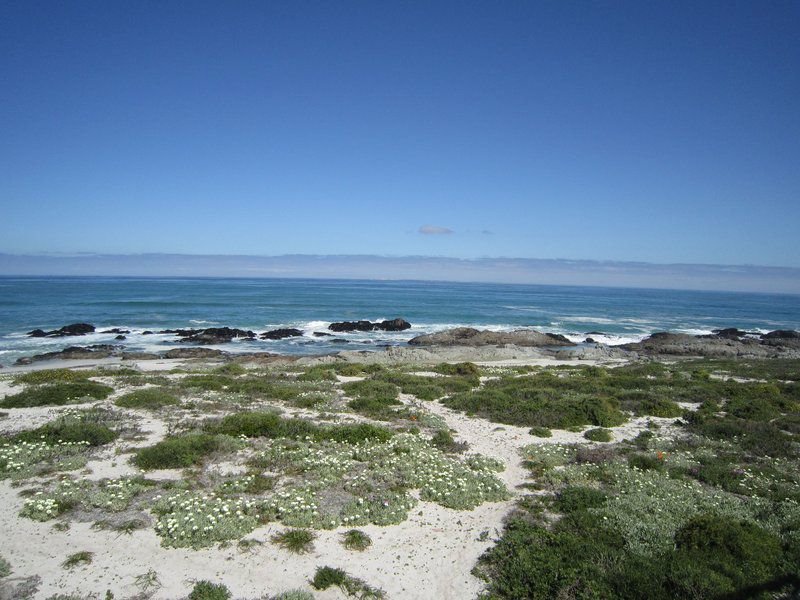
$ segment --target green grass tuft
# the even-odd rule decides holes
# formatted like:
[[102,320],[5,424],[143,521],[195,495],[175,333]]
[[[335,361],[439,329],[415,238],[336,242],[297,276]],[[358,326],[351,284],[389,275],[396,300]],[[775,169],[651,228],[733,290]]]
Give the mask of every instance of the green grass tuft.
[[134,409],[146,409],[155,410],[165,406],[178,405],[180,401],[166,390],[161,388],[147,388],[128,393],[121,396],[113,402],[120,407]]
[[316,536],[312,531],[305,529],[291,529],[272,536],[271,541],[282,548],[296,554],[303,554],[311,552],[314,547],[313,542]]
[[13,408],[47,406],[56,406],[83,402],[94,399],[99,400],[104,399],[113,392],[113,388],[105,385],[89,381],[77,381],[71,382],[34,386],[0,400],[0,406],[7,408]]
[[194,433],[180,436],[169,437],[154,445],[138,451],[133,460],[135,465],[145,470],[160,469],[170,469],[185,468],[201,464],[205,457],[222,449],[224,445],[221,439],[216,435]]
[[346,549],[356,551],[364,551],[372,544],[372,540],[367,534],[360,530],[353,529],[344,533],[342,537],[342,544]]
[[206,580],[202,580],[196,582],[188,596],[189,600],[229,600],[232,596],[230,590],[223,584],[215,584]]

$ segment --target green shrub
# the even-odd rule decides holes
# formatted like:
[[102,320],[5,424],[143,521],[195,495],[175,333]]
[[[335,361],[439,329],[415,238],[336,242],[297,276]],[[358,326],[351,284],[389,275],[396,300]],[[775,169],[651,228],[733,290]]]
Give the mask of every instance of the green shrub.
[[628,457],[628,467],[635,468],[642,470],[662,470],[664,466],[663,460],[661,460],[656,456],[638,453]]
[[118,434],[102,423],[93,420],[91,413],[74,415],[69,414],[60,417],[35,429],[17,434],[13,440],[17,441],[38,442],[43,441],[51,445],[62,442],[68,443],[85,442],[92,446],[100,446],[108,443],[117,438]]
[[477,390],[453,395],[442,401],[446,406],[469,413],[473,413],[497,422],[521,426],[565,429],[574,426],[594,425],[604,427],[620,425],[626,420],[613,398],[599,396],[586,390],[578,392],[563,388],[560,379],[546,371],[532,376],[504,378],[487,382],[485,386]]
[[565,513],[569,513],[601,507],[605,504],[607,498],[607,494],[601,490],[582,486],[569,486],[560,491],[556,498],[554,506],[558,511]]
[[227,363],[213,369],[213,374],[225,375],[234,377],[244,375],[248,372],[247,368],[240,364],[236,363]]
[[55,406],[82,402],[92,399],[104,399],[114,391],[112,387],[89,381],[76,381],[70,382],[35,386],[0,400],[0,406],[7,408],[33,407],[44,406]]
[[316,536],[312,531],[305,529],[291,529],[274,535],[271,539],[273,543],[293,553],[300,554],[308,553],[312,551],[314,547],[313,542]]
[[336,373],[332,368],[320,366],[316,366],[309,369],[297,376],[298,381],[316,382],[321,381],[337,381]]
[[433,368],[433,371],[445,375],[474,377],[480,375],[480,368],[472,362],[462,362],[453,364],[449,363],[440,363]]
[[782,558],[781,541],[776,535],[769,533],[752,523],[705,513],[690,520],[675,534],[678,572],[682,576],[678,583],[687,590],[705,590],[708,594],[716,596],[731,594],[748,587],[754,587],[772,580],[780,573]]
[[538,427],[533,427],[529,430],[529,434],[535,436],[535,437],[546,438],[552,437],[552,433],[551,430],[545,427],[540,427],[536,426]]
[[596,428],[586,431],[583,435],[583,437],[591,441],[600,442],[609,442],[613,440],[613,436],[610,430],[602,428]]
[[176,405],[181,402],[166,390],[158,388],[146,388],[125,394],[116,399],[114,403],[119,407],[135,409],[148,409],[155,410],[170,405]]
[[363,380],[346,384],[342,387],[346,394],[354,398],[348,402],[348,406],[357,412],[377,418],[385,418],[391,414],[391,407],[402,404],[398,399],[399,390],[395,385],[386,382],[373,380]]
[[640,432],[633,441],[636,447],[642,450],[648,450],[650,443],[654,436],[653,432],[648,430]]
[[234,384],[234,379],[224,375],[190,375],[179,380],[178,385],[183,388],[196,389],[207,391],[220,391],[226,389]]
[[152,446],[139,450],[133,460],[134,464],[143,469],[149,470],[156,469],[165,469],[186,468],[201,463],[206,456],[221,449],[223,445],[219,437],[213,435],[193,433],[180,436],[169,437]]
[[202,580],[196,582],[192,590],[188,596],[189,600],[229,600],[232,596],[230,591],[224,584],[215,584],[206,580]]
[[343,586],[347,578],[347,573],[341,569],[326,566],[322,567],[318,567],[311,584],[316,590],[325,590],[332,586]]
[[81,565],[86,565],[91,563],[93,559],[93,553],[88,551],[81,551],[68,556],[67,559],[62,564],[62,568],[69,569]]
[[315,437],[320,440],[324,439],[352,444],[356,444],[364,442],[368,440],[383,442],[388,440],[395,434],[391,430],[368,423],[360,423],[358,424],[348,424],[328,426],[320,429],[317,433]]
[[303,437],[316,434],[319,429],[316,425],[309,421],[301,419],[285,419],[275,412],[244,412],[228,415],[220,421],[207,424],[205,429],[210,432],[228,435],[233,437],[244,436],[249,438],[260,437],[270,438],[289,437]]
[[342,537],[342,544],[347,550],[364,551],[372,544],[372,540],[367,534],[360,530],[353,529],[344,533]]
[[468,445],[466,442],[456,442],[449,430],[440,429],[435,432],[431,439],[432,445],[442,451],[448,453],[454,453],[463,452],[467,449]]
[[53,369],[35,370],[19,375],[14,378],[14,383],[35,384],[43,384],[61,382],[67,382],[80,380],[84,380],[92,376],[99,374],[95,371],[78,370],[65,368]]

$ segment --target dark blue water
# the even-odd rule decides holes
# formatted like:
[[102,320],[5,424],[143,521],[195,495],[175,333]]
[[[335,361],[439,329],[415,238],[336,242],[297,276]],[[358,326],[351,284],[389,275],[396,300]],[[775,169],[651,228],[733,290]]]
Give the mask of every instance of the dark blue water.
[[[414,335],[461,325],[500,329],[531,327],[544,331],[562,333],[578,341],[590,330],[604,333],[593,338],[613,343],[637,340],[654,331],[667,330],[704,334],[716,328],[735,327],[749,330],[800,329],[800,295],[653,290],[587,287],[393,281],[184,278],[0,278],[0,362],[7,364],[22,355],[60,349],[67,345],[112,342],[114,335],[95,334],[79,338],[33,339],[23,335],[33,328],[56,328],[72,322],[89,322],[100,328],[120,327],[133,330],[124,343],[131,349],[161,350],[177,346],[172,336],[141,336],[141,330],[185,327],[233,326],[259,331],[280,327],[297,327],[308,332],[305,337],[280,341],[235,342],[226,346],[227,350],[261,350],[285,353],[321,353],[348,348],[373,348],[382,343],[402,343]],[[412,322],[413,329],[400,333],[336,334],[350,341],[349,345],[311,336],[313,331],[325,331],[330,321],[392,318],[400,316]]]

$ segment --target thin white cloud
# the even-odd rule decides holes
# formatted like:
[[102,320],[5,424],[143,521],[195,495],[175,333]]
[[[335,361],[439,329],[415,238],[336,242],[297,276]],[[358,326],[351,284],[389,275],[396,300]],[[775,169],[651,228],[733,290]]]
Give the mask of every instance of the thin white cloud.
[[429,225],[424,225],[419,228],[419,233],[425,235],[443,235],[452,234],[454,230],[444,227]]

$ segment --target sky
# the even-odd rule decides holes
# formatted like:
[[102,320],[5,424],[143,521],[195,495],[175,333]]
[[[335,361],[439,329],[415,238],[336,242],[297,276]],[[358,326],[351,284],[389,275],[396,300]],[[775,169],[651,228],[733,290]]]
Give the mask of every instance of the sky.
[[487,257],[800,266],[800,2],[738,2],[510,2],[120,2],[22,1],[2,2],[0,22],[0,253],[28,255],[44,253],[270,255],[286,254]]

